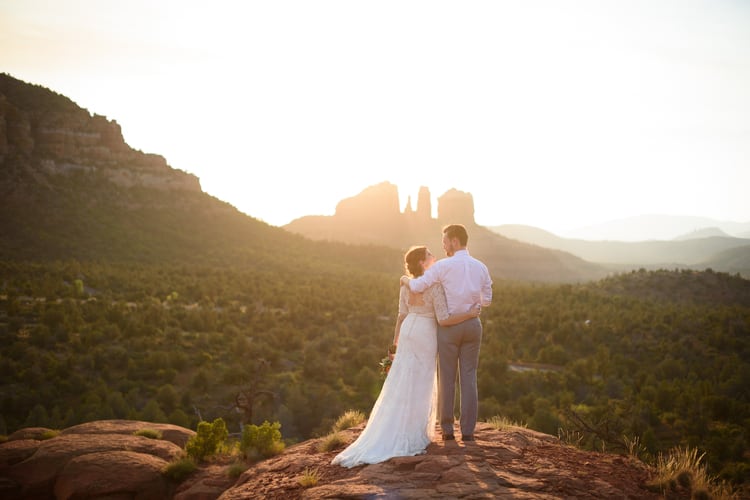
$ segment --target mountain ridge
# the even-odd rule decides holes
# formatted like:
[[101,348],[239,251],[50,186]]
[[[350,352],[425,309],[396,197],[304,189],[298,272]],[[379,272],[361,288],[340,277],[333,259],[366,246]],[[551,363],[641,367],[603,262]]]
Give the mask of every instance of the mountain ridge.
[[171,168],[162,156],[135,150],[125,143],[120,126],[116,121],[97,114],[91,114],[66,97],[40,86],[28,84],[3,73],[0,77],[0,161],[7,164],[10,159],[40,180],[39,175],[47,174],[53,176],[78,171],[105,177],[114,184],[129,187],[137,185],[165,190],[201,191],[198,178],[189,173]]
[[691,232],[683,234],[672,239],[675,241],[680,241],[684,240],[697,239],[709,237],[718,237],[731,238],[736,236],[729,235],[718,227],[705,227],[707,228],[697,229]]
[[536,227],[519,225],[490,226],[491,230],[510,238],[545,247],[566,251],[587,261],[594,262],[609,266],[613,269],[621,269],[642,267],[651,268],[673,268],[702,269],[711,268],[718,271],[741,274],[746,277],[750,276],[750,239],[716,236],[711,232],[707,236],[687,237],[669,241],[642,241],[638,242],[620,241],[594,241],[565,238]]
[[0,221],[0,260],[82,260],[104,262],[157,264],[191,263],[225,267],[232,264],[256,267],[262,262],[288,267],[308,258],[333,267],[367,264],[375,270],[398,269],[400,259],[397,252],[373,246],[358,250],[345,245],[311,241],[242,213],[233,206],[202,191],[198,177],[169,166],[163,157],[134,150],[124,140],[119,124],[81,108],[68,98],[41,86],[27,83],[4,73],[0,75],[0,212],[4,214]]
[[360,194],[340,201],[333,217],[303,217],[281,228],[270,226],[203,192],[196,176],[171,168],[163,157],[134,150],[127,145],[117,122],[89,112],[58,93],[0,74],[0,208],[7,217],[0,219],[0,230],[6,237],[0,245],[0,258],[113,260],[152,263],[196,260],[223,266],[232,261],[248,263],[266,258],[277,262],[298,260],[299,252],[307,252],[336,266],[342,261],[325,254],[344,253],[360,263],[362,259],[350,245],[365,246],[369,255],[380,254],[376,261],[395,272],[403,266],[400,255],[413,244],[428,244],[439,254],[441,226],[445,221],[465,223],[469,229],[471,253],[487,263],[496,279],[560,282],[576,282],[602,278],[608,270],[564,252],[544,249],[510,240],[475,224],[472,195],[452,188],[439,198],[438,219],[432,219],[428,191],[421,190],[417,208],[400,214],[397,188],[388,182],[367,188]]
[[579,239],[595,241],[629,241],[670,240],[689,233],[711,227],[715,227],[733,237],[747,238],[750,233],[750,221],[742,222],[730,221],[698,216],[683,216],[660,214],[645,214],[607,221],[561,232],[560,236],[571,239]]

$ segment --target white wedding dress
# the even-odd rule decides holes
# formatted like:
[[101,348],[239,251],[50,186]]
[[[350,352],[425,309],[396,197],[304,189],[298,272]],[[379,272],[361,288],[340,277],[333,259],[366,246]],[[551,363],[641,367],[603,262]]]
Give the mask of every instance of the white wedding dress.
[[408,304],[409,293],[406,287],[400,288],[399,313],[408,313],[400,328],[397,352],[377,400],[371,412],[366,426],[357,439],[333,459],[332,463],[347,467],[378,463],[397,456],[410,456],[422,454],[435,435],[437,388],[436,378],[437,328],[436,316],[442,319],[448,316],[444,290],[440,284],[434,284],[424,292],[417,304]]

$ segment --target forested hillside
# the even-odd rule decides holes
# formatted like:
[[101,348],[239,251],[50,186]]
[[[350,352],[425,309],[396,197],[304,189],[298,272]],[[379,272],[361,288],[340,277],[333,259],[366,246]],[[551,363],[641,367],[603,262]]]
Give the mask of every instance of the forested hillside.
[[[317,267],[312,259],[299,264],[310,272],[230,269],[193,266],[121,266],[74,263],[3,263],[0,308],[0,340],[5,347],[0,367],[2,393],[0,433],[31,425],[62,427],[83,421],[117,417],[170,422],[194,428],[199,418],[224,417],[236,433],[243,419],[281,421],[284,438],[295,441],[326,432],[335,418],[350,407],[368,412],[383,381],[377,365],[391,339],[397,300],[396,284],[399,273],[335,272]],[[638,442],[642,453],[652,456],[679,444],[705,450],[712,471],[738,483],[748,478],[750,403],[750,281],[713,272],[638,272],[585,285],[532,285],[496,283],[494,305],[483,312],[485,330],[479,378],[482,419],[500,414],[556,436],[560,429],[588,447],[623,451]]]
[[[334,419],[350,408],[369,412],[382,383],[378,365],[393,337],[402,251],[379,246],[313,241],[267,225],[202,192],[196,178],[170,168],[162,158],[132,150],[123,141],[117,124],[82,110],[63,97],[0,74],[0,340],[0,435],[29,425],[59,428],[97,419],[120,418],[166,421],[195,429],[198,420],[223,417],[235,433],[242,422],[280,421],[285,440],[295,441],[328,431]],[[679,444],[704,450],[712,472],[737,483],[748,480],[750,461],[750,280],[711,271],[641,271],[576,285],[537,285],[494,278],[495,301],[483,314],[485,329],[479,377],[482,418],[502,415],[598,449],[635,449],[650,457]],[[553,261],[518,246],[520,254],[540,273]],[[473,243],[481,245],[483,233],[475,231]]]

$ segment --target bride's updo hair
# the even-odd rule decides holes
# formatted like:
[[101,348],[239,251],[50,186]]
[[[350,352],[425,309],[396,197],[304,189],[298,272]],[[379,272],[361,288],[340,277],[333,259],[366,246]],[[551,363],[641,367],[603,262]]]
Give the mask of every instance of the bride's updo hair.
[[426,246],[412,246],[406,253],[404,259],[406,273],[415,278],[421,276],[424,271],[419,262],[425,260],[427,248]]

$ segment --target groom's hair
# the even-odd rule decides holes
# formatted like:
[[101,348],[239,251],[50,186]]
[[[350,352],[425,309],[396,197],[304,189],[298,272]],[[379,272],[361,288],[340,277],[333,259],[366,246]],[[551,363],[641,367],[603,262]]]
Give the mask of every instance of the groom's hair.
[[462,246],[466,246],[468,242],[468,234],[466,229],[463,225],[459,224],[451,224],[444,227],[442,232],[450,239],[457,238]]

